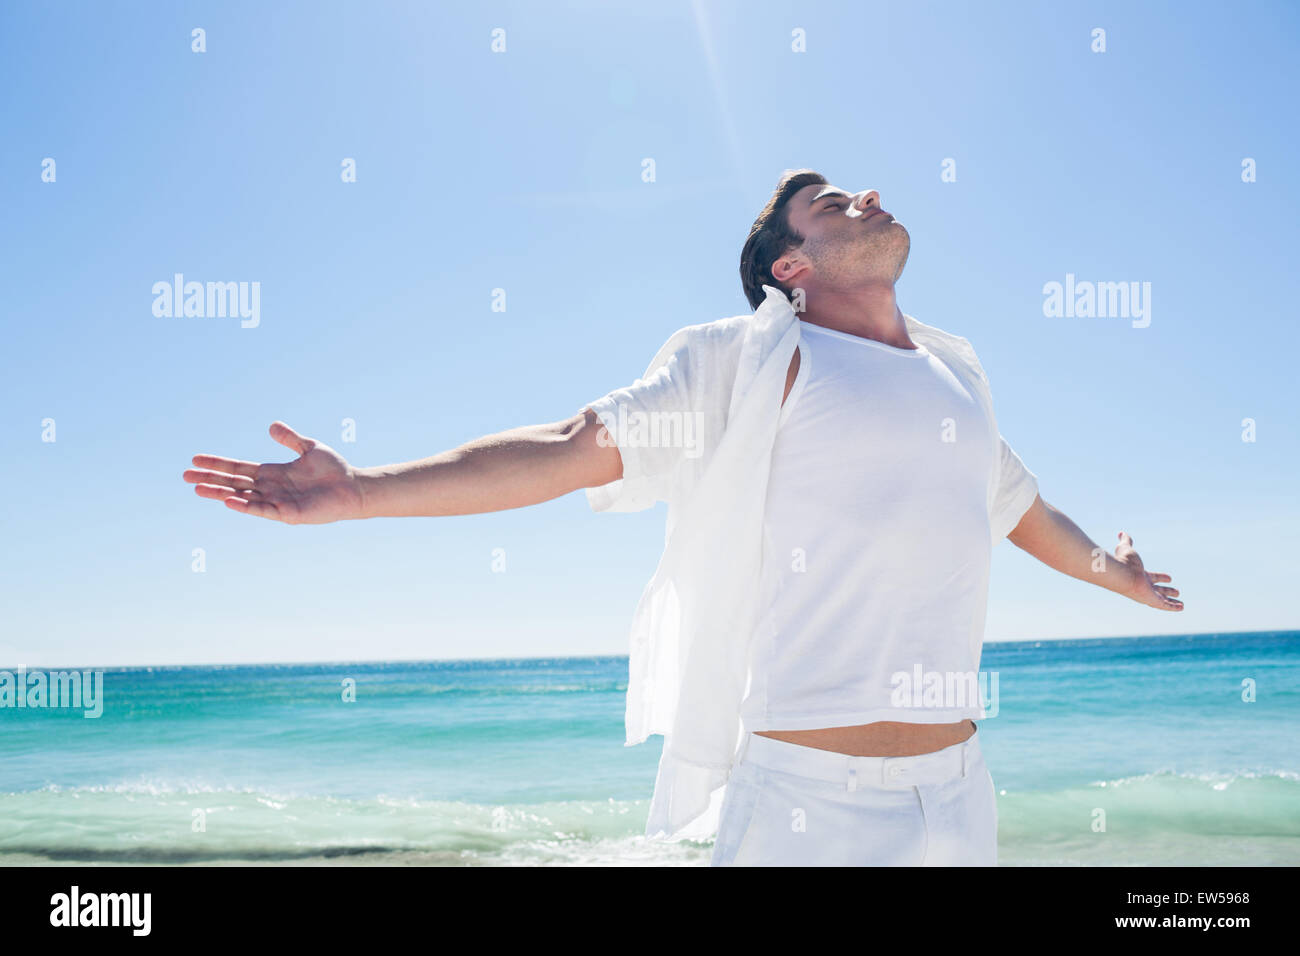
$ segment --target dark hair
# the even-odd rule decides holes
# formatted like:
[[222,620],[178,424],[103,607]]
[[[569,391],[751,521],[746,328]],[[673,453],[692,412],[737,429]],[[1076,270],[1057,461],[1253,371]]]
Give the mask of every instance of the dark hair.
[[762,288],[763,284],[774,285],[789,294],[790,290],[775,280],[770,271],[773,263],[792,248],[798,248],[806,238],[790,228],[785,207],[790,199],[802,188],[815,184],[827,184],[826,178],[811,169],[785,170],[768,202],[752,226],[741,253],[740,273],[745,295],[752,308],[756,310],[766,297]]

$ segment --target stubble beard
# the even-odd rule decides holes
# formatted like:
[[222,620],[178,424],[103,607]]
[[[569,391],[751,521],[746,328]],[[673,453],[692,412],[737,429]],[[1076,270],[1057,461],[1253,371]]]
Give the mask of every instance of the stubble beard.
[[815,239],[807,239],[804,244],[805,255],[813,262],[817,273],[828,286],[851,287],[863,282],[886,280],[894,284],[902,274],[910,253],[910,236],[901,224],[891,223],[888,227],[850,243],[839,242],[831,243]]

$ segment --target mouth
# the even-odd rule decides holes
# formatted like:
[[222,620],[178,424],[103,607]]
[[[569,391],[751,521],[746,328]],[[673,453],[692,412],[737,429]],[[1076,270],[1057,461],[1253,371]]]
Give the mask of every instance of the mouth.
[[862,218],[864,223],[874,218],[879,215],[884,215],[892,219],[893,217],[881,209],[877,208]]

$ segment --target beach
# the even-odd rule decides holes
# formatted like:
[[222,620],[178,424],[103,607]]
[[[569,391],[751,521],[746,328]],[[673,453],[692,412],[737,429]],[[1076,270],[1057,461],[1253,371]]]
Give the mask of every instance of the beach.
[[[623,746],[627,658],[615,656],[517,660],[105,668],[101,716],[89,718],[70,708],[0,708],[0,863],[7,865],[706,865],[711,843],[648,841],[642,836],[662,740]],[[986,644],[980,670],[996,676],[997,699],[978,728],[998,796],[1000,865],[1297,865],[1300,858],[1300,631]]]

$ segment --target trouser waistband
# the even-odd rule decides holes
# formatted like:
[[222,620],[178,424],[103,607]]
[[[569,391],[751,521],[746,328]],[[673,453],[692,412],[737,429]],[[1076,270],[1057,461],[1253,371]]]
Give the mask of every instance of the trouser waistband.
[[814,748],[749,733],[739,759],[765,768],[843,785],[848,791],[870,787],[893,790],[906,789],[919,784],[937,784],[966,776],[980,756],[977,730],[967,740],[928,754],[899,757],[853,756]]

